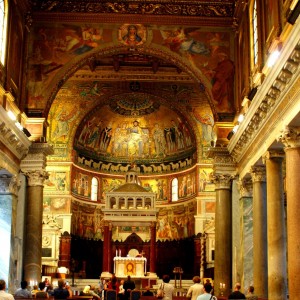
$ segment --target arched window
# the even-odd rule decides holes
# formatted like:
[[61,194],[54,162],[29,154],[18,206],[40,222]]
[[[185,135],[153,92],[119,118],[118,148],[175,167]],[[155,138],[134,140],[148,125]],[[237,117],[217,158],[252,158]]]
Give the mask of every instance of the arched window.
[[6,43],[7,31],[7,2],[4,0],[0,0],[0,61],[3,66],[5,62]]
[[178,201],[178,179],[176,178],[175,177],[172,181],[172,202],[174,201]]
[[91,200],[93,201],[97,201],[98,191],[98,182],[97,178],[93,177],[92,179],[91,188]]
[[257,10],[257,2],[258,1],[254,0],[253,6],[252,17],[253,35],[253,62],[254,66],[257,65],[258,61],[258,27]]

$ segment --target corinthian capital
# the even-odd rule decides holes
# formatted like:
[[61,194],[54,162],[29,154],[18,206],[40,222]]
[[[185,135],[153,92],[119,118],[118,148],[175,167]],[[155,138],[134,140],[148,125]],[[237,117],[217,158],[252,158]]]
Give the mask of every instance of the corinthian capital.
[[17,196],[20,186],[20,181],[16,175],[14,176],[9,176],[5,174],[2,174],[0,177],[0,193],[3,194],[12,194],[16,196]]
[[240,192],[240,196],[243,197],[252,197],[253,185],[252,180],[249,178],[241,180],[240,179],[237,183],[238,188]]
[[215,184],[217,190],[218,189],[231,189],[231,186],[232,180],[236,177],[230,174],[221,174],[211,173],[210,177],[211,181]]
[[277,140],[282,142],[285,146],[287,148],[296,148],[300,147],[300,127],[290,127],[286,126],[284,130],[282,130],[280,135],[277,139]]
[[35,171],[28,171],[24,172],[24,175],[27,177],[28,181],[28,185],[31,186],[43,186],[44,180],[48,178],[49,177],[48,172],[47,172],[43,170],[37,170]]
[[264,166],[252,166],[250,171],[253,183],[254,182],[266,182],[266,167]]

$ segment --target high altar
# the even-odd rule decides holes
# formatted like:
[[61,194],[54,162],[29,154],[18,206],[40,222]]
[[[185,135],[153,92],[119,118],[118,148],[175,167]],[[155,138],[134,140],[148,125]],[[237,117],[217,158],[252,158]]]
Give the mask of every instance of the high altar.
[[118,256],[114,257],[114,272],[117,277],[126,277],[129,275],[132,277],[144,277],[147,272],[146,268],[147,264],[147,259],[144,257],[125,257]]

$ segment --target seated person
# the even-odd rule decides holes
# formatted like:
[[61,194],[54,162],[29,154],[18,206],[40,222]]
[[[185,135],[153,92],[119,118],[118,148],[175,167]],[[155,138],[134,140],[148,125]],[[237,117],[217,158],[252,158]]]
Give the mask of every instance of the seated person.
[[153,292],[151,290],[150,292],[150,287],[148,286],[145,287],[146,291],[144,293],[143,291],[143,296],[154,296]]
[[69,285],[66,285],[65,281],[63,279],[59,279],[61,280],[58,280],[58,287],[54,289],[53,293],[54,299],[67,299],[68,297],[72,297],[72,292]]
[[46,285],[45,282],[40,282],[39,285],[39,291],[35,293],[35,298],[49,298],[49,295],[45,290]]
[[14,295],[15,297],[24,298],[32,298],[32,296],[31,292],[27,289],[28,285],[27,281],[23,280],[25,281],[21,281],[21,288],[17,289],[17,290]]

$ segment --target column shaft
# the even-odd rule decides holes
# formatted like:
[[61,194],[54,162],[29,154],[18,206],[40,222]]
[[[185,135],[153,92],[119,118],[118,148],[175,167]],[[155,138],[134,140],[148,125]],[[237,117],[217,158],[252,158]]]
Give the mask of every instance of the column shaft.
[[215,217],[216,221],[215,232],[215,289],[216,295],[220,295],[219,287],[220,283],[225,283],[226,288],[224,292],[226,296],[229,292],[229,288],[231,285],[231,275],[232,259],[231,240],[232,242],[231,234],[232,230],[231,209],[231,194],[229,189],[217,189],[216,192],[216,212]]
[[253,275],[255,291],[258,296],[263,298],[267,298],[268,294],[268,258],[267,229],[267,213],[266,192],[266,188],[265,167],[261,166],[252,168],[253,192],[253,264]]
[[290,299],[298,299],[300,294],[300,284],[299,286],[300,278],[300,262],[299,258],[300,240],[299,214],[300,208],[299,194],[300,174],[300,147],[296,148],[286,149],[286,180],[287,184],[286,188],[287,192],[287,225],[288,233],[287,231],[288,241],[288,267],[289,289],[289,295]]
[[283,158],[280,155],[268,152],[266,159],[267,187],[267,228],[268,233],[267,237],[268,243],[268,298],[274,300],[279,300],[286,299],[287,290],[286,285],[287,272],[286,265],[286,254],[285,231],[284,203],[283,188],[282,163]]
[[27,186],[27,207],[26,205],[27,212],[26,216],[25,243],[26,245],[24,257],[24,279],[28,281],[33,280],[39,282],[41,279],[41,273],[42,241],[42,229],[43,207],[43,185],[36,185],[34,186]]

